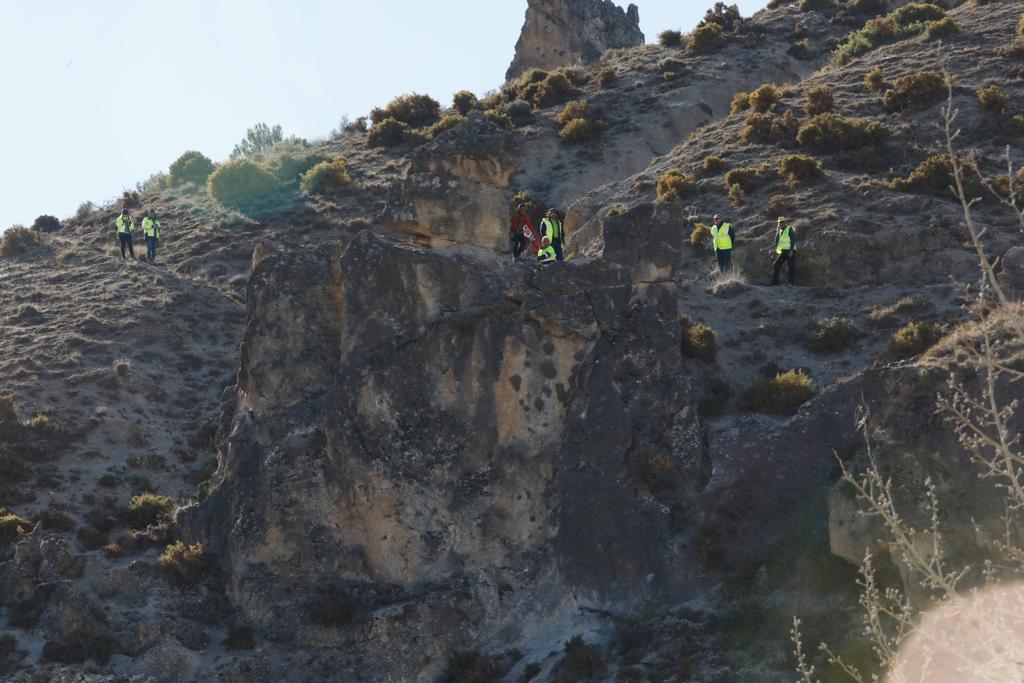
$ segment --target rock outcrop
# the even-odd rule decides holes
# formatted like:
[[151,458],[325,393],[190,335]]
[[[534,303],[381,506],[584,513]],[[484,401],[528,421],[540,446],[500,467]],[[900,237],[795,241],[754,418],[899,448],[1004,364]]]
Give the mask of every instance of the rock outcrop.
[[553,69],[578,63],[595,62],[607,49],[632,47],[644,44],[644,36],[639,27],[639,9],[632,3],[626,12],[610,0],[529,0],[525,23],[517,45],[514,59],[506,74],[506,79],[510,81],[529,68]]

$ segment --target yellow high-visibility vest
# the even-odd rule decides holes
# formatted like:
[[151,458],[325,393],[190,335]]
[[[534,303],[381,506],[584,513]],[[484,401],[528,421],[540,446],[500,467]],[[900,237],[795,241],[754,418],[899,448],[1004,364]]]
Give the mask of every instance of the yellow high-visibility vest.
[[786,251],[792,250],[792,240],[791,233],[793,229],[791,226],[787,226],[780,231],[778,236],[777,253],[780,254]]
[[146,237],[154,237],[159,239],[160,235],[160,224],[159,220],[154,220],[148,217],[143,219],[142,227]]
[[731,250],[733,247],[733,241],[729,231],[733,228],[731,223],[724,223],[720,226],[712,225],[710,229],[713,240],[714,250]]
[[119,216],[116,220],[117,232],[121,234],[130,234],[135,228],[134,221],[130,218],[126,222],[123,216]]

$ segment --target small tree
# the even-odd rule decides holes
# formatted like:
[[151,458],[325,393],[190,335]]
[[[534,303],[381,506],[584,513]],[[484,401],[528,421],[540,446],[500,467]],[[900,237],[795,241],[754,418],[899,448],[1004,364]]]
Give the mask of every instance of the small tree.
[[173,184],[180,184],[186,182],[204,184],[215,168],[214,162],[198,151],[187,151],[168,167]]
[[265,152],[269,150],[276,144],[283,140],[282,126],[278,125],[271,127],[264,123],[259,123],[247,130],[245,138],[237,144],[229,156],[233,159],[237,159]]

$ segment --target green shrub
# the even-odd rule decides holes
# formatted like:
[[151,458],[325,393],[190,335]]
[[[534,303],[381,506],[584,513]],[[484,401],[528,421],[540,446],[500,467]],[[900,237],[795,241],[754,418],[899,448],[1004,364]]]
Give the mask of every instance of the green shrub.
[[175,507],[174,503],[170,498],[149,493],[143,493],[132,497],[123,514],[126,523],[135,528],[140,529],[145,528],[158,522],[169,518]]
[[181,587],[193,586],[201,582],[210,571],[210,562],[205,553],[205,546],[201,544],[186,545],[183,541],[178,541],[167,547],[157,560],[157,566],[171,584]]
[[664,47],[678,47],[682,45],[683,41],[683,35],[680,31],[668,29],[661,32],[658,37],[659,44]]
[[678,199],[686,195],[693,189],[694,177],[677,170],[670,170],[661,175],[657,181],[656,188],[658,200],[662,202]]
[[809,39],[804,38],[793,42],[787,52],[788,54],[796,59],[803,61],[809,61],[813,56],[811,51]]
[[734,95],[731,105],[730,113],[734,115],[741,113],[750,109],[750,93],[740,91]]
[[52,509],[47,509],[39,513],[39,521],[42,522],[44,528],[51,531],[61,531],[68,532],[74,530],[76,525],[72,517],[62,510]]
[[706,54],[721,47],[724,43],[723,31],[721,26],[715,23],[710,23],[698,27],[690,34],[687,46],[687,52],[694,55]]
[[741,185],[728,185],[728,196],[730,200],[737,204],[742,204],[745,198],[745,192]]
[[593,646],[584,642],[581,636],[576,635],[567,642],[564,649],[565,655],[559,666],[554,680],[560,683],[565,683],[583,681],[588,681],[603,678],[607,671],[607,666],[600,652]]
[[888,129],[882,124],[875,121],[860,119],[848,119],[833,113],[825,113],[814,116],[799,127],[796,138],[799,145],[821,152],[851,151],[870,146],[880,146],[888,140]]
[[1024,60],[1024,40],[1017,40],[1010,45],[1009,45],[999,49],[998,54],[1005,59]]
[[609,217],[615,217],[623,215],[628,212],[628,207],[623,204],[619,204],[613,206],[608,209],[605,215]]
[[867,15],[879,15],[887,9],[887,4],[886,0],[852,0],[849,4],[850,11],[856,14]]
[[426,137],[433,139],[445,132],[459,126],[468,121],[466,116],[459,114],[447,114],[436,123],[429,127],[426,131]]
[[886,110],[892,112],[901,111],[907,109],[920,109],[931,105],[947,96],[948,92],[948,86],[944,77],[936,72],[926,71],[908,75],[898,79],[895,83],[893,89],[886,92],[883,98],[883,105]]
[[743,23],[743,19],[737,5],[727,5],[725,2],[719,1],[711,8],[707,10],[699,25],[716,24],[720,26],[725,33],[731,33],[741,28]]
[[7,257],[14,257],[22,255],[33,247],[37,246],[42,242],[38,232],[22,226],[12,226],[2,233],[2,241],[0,241],[0,256]]
[[885,16],[869,20],[863,28],[848,35],[845,41],[838,46],[833,60],[841,65],[880,46],[893,43],[903,39],[920,33],[925,30],[927,22],[940,21],[946,17],[945,11],[938,6],[928,3],[911,3],[895,10]]
[[453,100],[453,108],[460,114],[464,116],[469,114],[469,112],[480,107],[480,103],[477,97],[472,91],[465,90],[454,93]]
[[605,88],[615,84],[620,79],[616,69],[609,67],[601,70],[597,75],[597,82],[600,87]]
[[445,670],[440,679],[442,683],[494,683],[502,678],[506,674],[507,669],[498,658],[486,656],[477,651],[466,651],[456,650],[450,656]]
[[702,249],[709,243],[712,238],[710,228],[706,225],[702,223],[697,223],[691,232],[689,240],[691,246],[698,249]]
[[801,370],[793,370],[778,374],[775,378],[759,380],[749,387],[739,398],[739,407],[744,410],[767,414],[788,415],[795,414],[799,407],[815,396],[817,392],[810,377]]
[[392,147],[404,144],[415,146],[424,142],[426,137],[416,131],[408,124],[392,118],[386,118],[372,126],[367,137],[367,144],[371,147]]
[[504,111],[496,110],[491,109],[484,112],[484,117],[492,123],[506,130],[510,130],[514,129],[516,125],[515,122],[509,114]]
[[230,155],[230,159],[238,159],[263,153],[270,151],[275,145],[283,141],[283,134],[281,125],[269,126],[264,123],[259,123],[248,129],[245,138],[236,145]]
[[835,105],[835,99],[831,87],[827,86],[817,86],[805,90],[805,110],[809,116],[813,116],[832,111]]
[[687,358],[696,358],[710,365],[714,364],[717,356],[717,347],[716,334],[713,329],[703,323],[695,323],[686,316],[680,316],[681,348],[682,355]]
[[562,111],[554,117],[555,122],[560,126],[564,126],[573,120],[590,118],[589,103],[585,100],[578,100],[567,103]]
[[347,171],[346,161],[342,158],[338,157],[329,162],[325,161],[321,162],[302,175],[301,180],[301,192],[307,196],[337,193],[349,185],[351,178]]
[[727,383],[714,378],[704,390],[698,403],[698,413],[703,418],[712,418],[722,414],[733,392]]
[[605,121],[601,120],[581,119],[573,119],[564,125],[560,133],[561,140],[567,143],[579,143],[592,141],[600,138],[607,129],[607,125]]
[[415,93],[410,93],[396,98],[383,108],[376,108],[371,111],[371,122],[376,125],[390,119],[406,124],[412,128],[421,128],[435,123],[440,117],[440,103],[429,96]]
[[247,626],[239,626],[229,625],[227,636],[224,641],[225,648],[230,651],[236,651],[251,650],[255,648],[255,639],[253,629]]
[[702,164],[705,175],[716,175],[720,173],[725,169],[726,165],[725,161],[721,158],[716,156],[709,156],[704,159]]
[[120,478],[113,474],[107,473],[100,477],[97,482],[99,486],[106,488],[117,488],[121,483]]
[[780,89],[775,84],[764,84],[753,91],[749,96],[749,102],[750,106],[755,112],[766,113],[781,100],[782,94]]
[[107,531],[102,531],[92,526],[86,526],[78,529],[77,534],[78,539],[84,550],[95,550],[106,545],[108,541]]
[[247,213],[255,212],[271,207],[279,202],[281,186],[276,177],[267,169],[252,161],[241,159],[228,162],[215,170],[208,179],[207,188],[209,196],[222,205]]
[[929,40],[936,40],[949,37],[958,34],[960,31],[959,27],[951,17],[946,17],[940,20],[927,22],[925,31],[926,35]]
[[744,192],[752,191],[760,187],[763,183],[764,179],[758,168],[747,167],[743,168],[734,169],[727,174],[725,179],[727,186],[740,188]]
[[664,81],[669,82],[673,81],[677,78],[678,74],[672,71],[666,71],[662,73],[662,77]]
[[188,182],[199,184],[204,184],[215,168],[214,162],[198,151],[186,151],[174,162],[169,166],[172,183],[177,184]]
[[54,216],[50,215],[39,215],[34,221],[31,227],[32,230],[42,233],[49,233],[58,232],[60,229],[60,220]]
[[826,11],[835,7],[833,0],[800,0],[799,8],[802,12],[817,11]]
[[866,73],[864,81],[865,89],[871,92],[877,92],[881,90],[884,84],[884,76],[882,70],[876,66],[871,69]]
[[840,352],[852,346],[859,334],[852,321],[846,318],[834,317],[821,322],[809,340],[808,347],[813,353],[824,354]]
[[310,617],[313,622],[319,625],[329,627],[337,627],[349,624],[356,620],[359,616],[360,608],[358,601],[348,590],[338,584],[330,584],[319,591],[310,608]]
[[571,81],[565,73],[557,72],[551,73],[538,69],[529,69],[520,76],[514,83],[507,85],[504,92],[510,100],[519,99],[532,103],[537,109],[563,103],[573,95],[575,91]]
[[533,108],[529,103],[521,100],[516,100],[505,105],[503,112],[496,113],[503,113],[513,124],[513,126],[521,126],[530,123],[533,119]]
[[[905,179],[896,179],[890,184],[894,189],[906,191],[922,191],[949,198],[955,181],[952,163],[949,155],[940,154],[928,157]],[[962,168],[964,189],[970,198],[978,195],[985,189],[976,174],[970,172],[969,162],[963,161]]]
[[330,160],[331,156],[319,151],[295,153],[289,150],[281,153],[274,161],[275,165],[274,172],[278,180],[285,185],[299,182],[302,175],[319,163]]
[[887,348],[883,355],[883,360],[890,362],[908,359],[922,354],[941,340],[944,335],[943,327],[931,323],[917,322],[912,322],[897,330],[891,337]]
[[0,547],[6,546],[16,542],[20,539],[22,535],[32,530],[32,523],[16,514],[3,507],[0,507]]
[[990,113],[1001,115],[1007,114],[1009,110],[1009,98],[1005,92],[997,85],[991,85],[984,88],[978,92],[979,101],[983,109]]
[[803,155],[787,155],[780,161],[779,172],[788,179],[790,184],[806,183],[820,178],[823,174],[822,166],[819,161],[810,157]]

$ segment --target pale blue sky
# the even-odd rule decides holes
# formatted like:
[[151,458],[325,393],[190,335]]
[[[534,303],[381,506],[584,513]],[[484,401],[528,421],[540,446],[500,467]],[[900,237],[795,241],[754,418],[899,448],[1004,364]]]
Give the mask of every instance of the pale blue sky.
[[[102,202],[160,171],[185,150],[198,149],[215,160],[223,160],[248,127],[259,121],[282,125],[286,133],[309,138],[326,136],[345,114],[354,118],[406,91],[427,92],[448,105],[452,92],[465,88],[481,94],[501,84],[523,21],[527,0],[359,0],[164,0],[160,2],[133,0],[0,0],[0,83],[3,89],[0,129],[6,137],[0,171],[0,230],[17,223],[30,224],[38,214],[71,215],[82,200]],[[714,1],[638,0],[642,27],[651,43],[664,28],[691,29]],[[738,1],[745,17],[766,5],[766,0]]]

